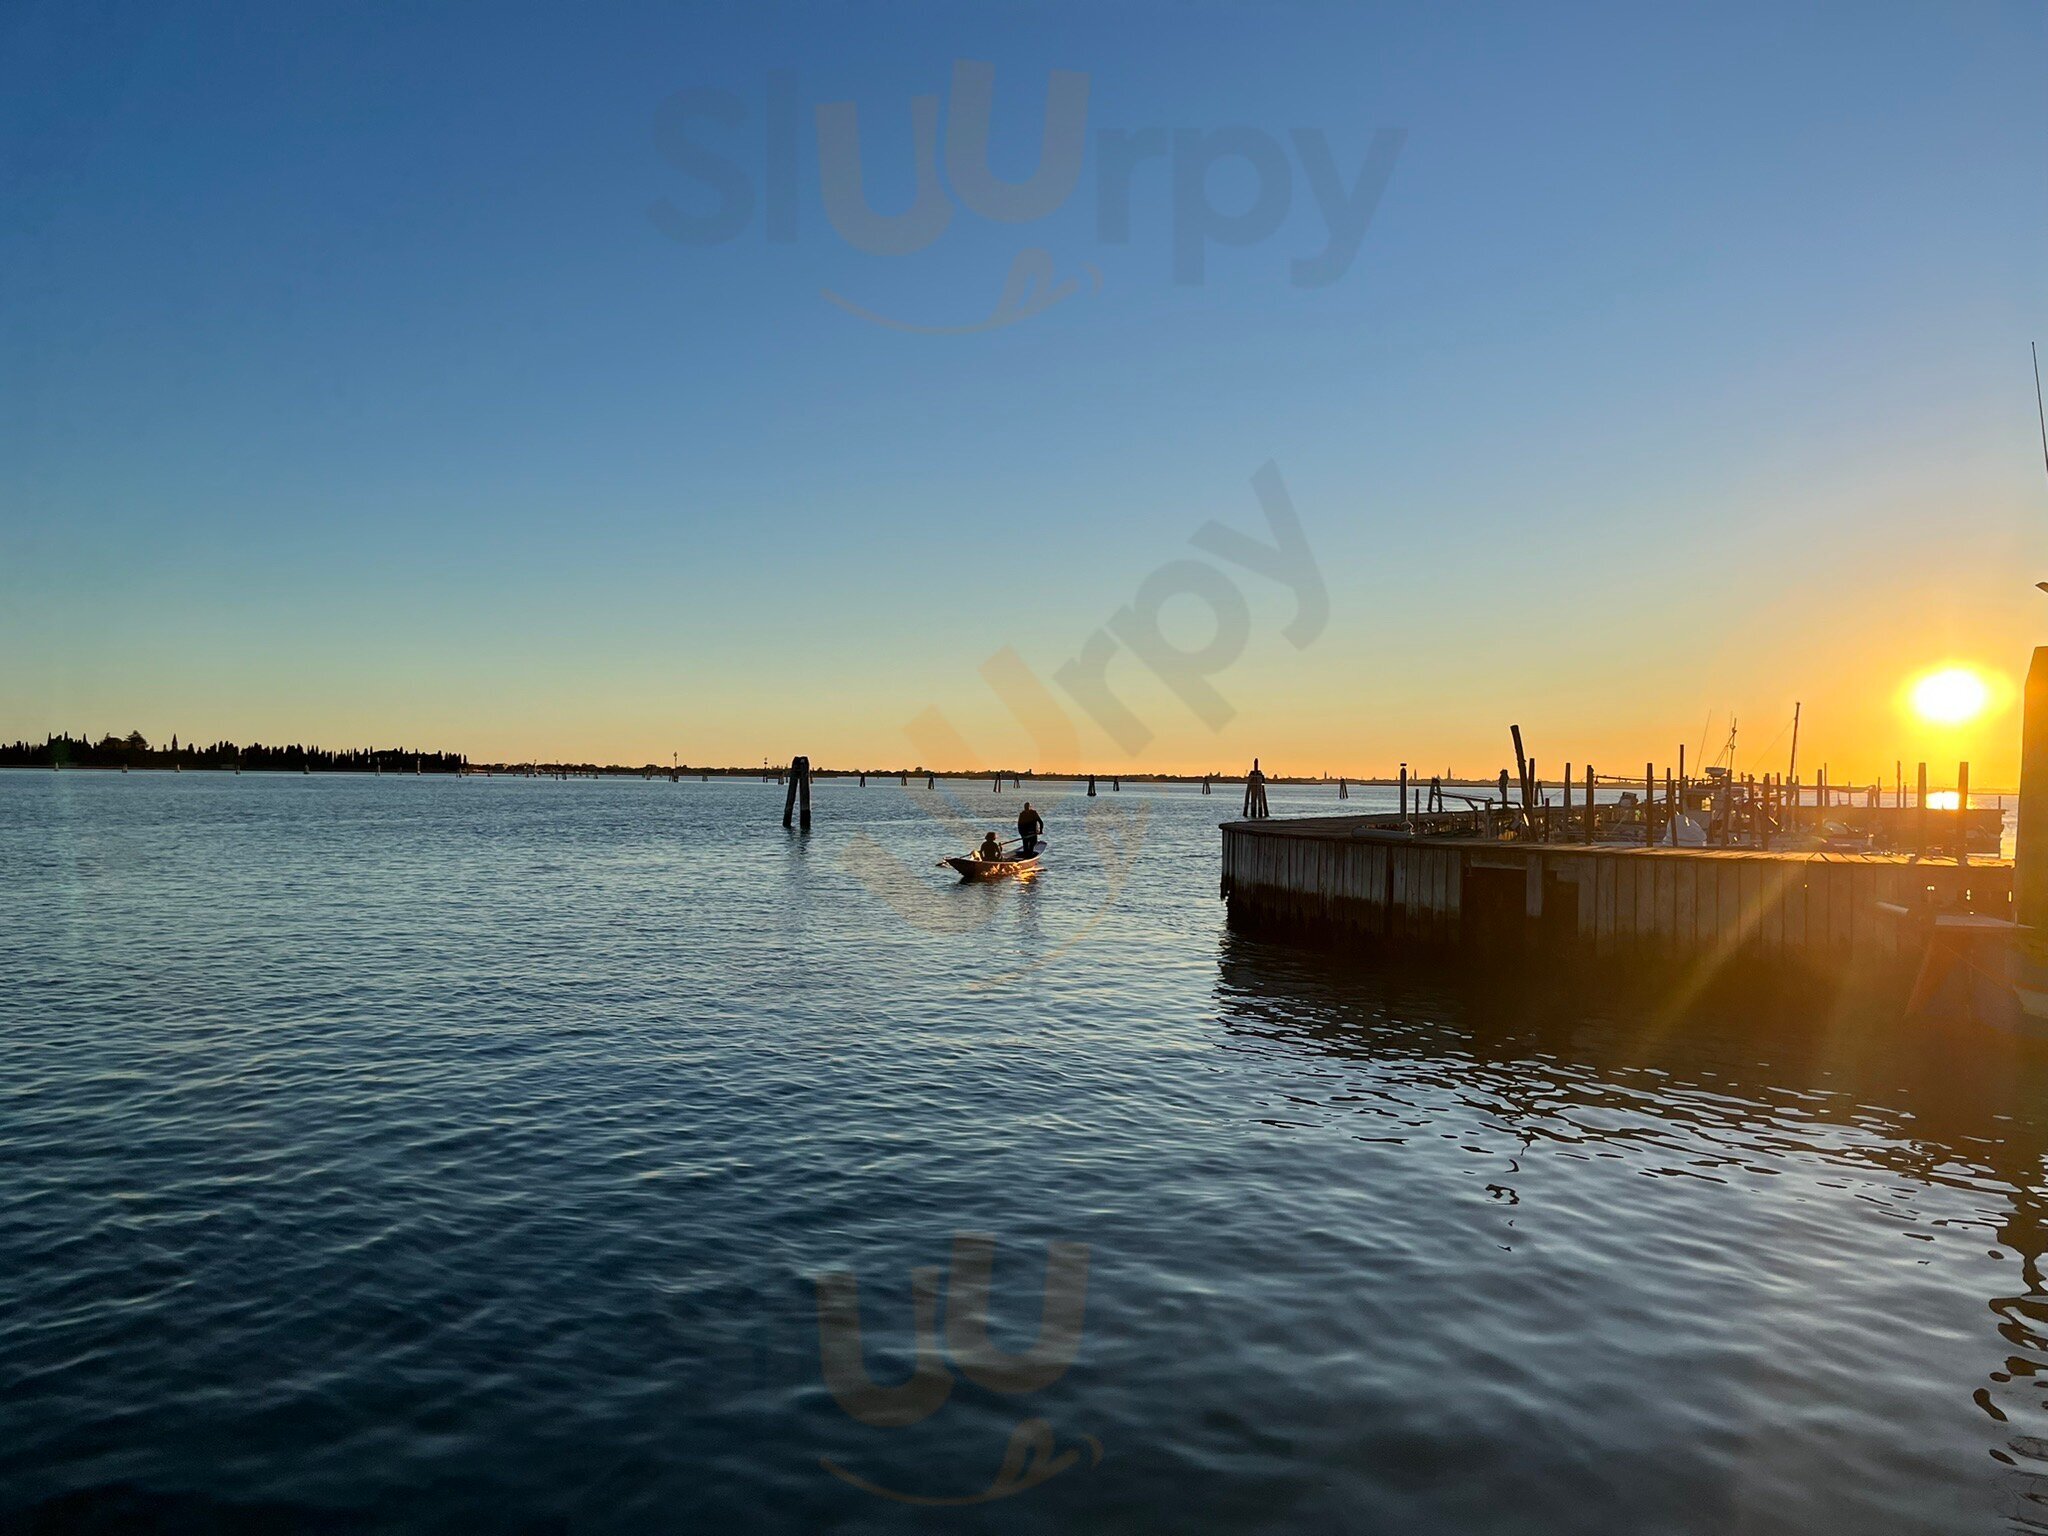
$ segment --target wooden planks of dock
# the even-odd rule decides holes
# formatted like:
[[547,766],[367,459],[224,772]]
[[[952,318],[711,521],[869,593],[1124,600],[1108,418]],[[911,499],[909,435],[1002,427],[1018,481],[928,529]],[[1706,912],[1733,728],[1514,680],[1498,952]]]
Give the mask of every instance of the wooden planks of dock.
[[2013,864],[2002,859],[1915,859],[1905,856],[1498,841],[1466,836],[1417,836],[1390,826],[1386,817],[1325,817],[1224,824],[1222,886],[1233,923],[1271,934],[1365,949],[1384,946],[1441,948],[1494,957],[1624,964],[1658,962],[1764,974],[1793,970],[1827,980],[1911,984],[1935,916],[1967,913],[2011,917]]

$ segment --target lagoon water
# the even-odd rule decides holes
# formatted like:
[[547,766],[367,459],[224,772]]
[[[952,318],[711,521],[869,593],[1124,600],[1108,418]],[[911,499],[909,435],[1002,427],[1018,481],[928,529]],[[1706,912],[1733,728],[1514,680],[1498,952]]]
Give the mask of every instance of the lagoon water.
[[[821,782],[811,837],[783,833],[774,784],[9,772],[0,795],[0,1511],[112,1528],[642,1532],[982,1529],[1424,1532],[1994,1531],[2048,1529],[2048,1291],[2041,1280],[2048,1073],[1996,1040],[1905,1035],[1850,1016],[1688,1018],[1448,976],[1377,975],[1231,935],[1216,895],[1219,820],[1236,808],[1233,786],[1053,798],[1049,870],[1031,886],[957,887],[930,864],[966,840],[896,783]],[[915,1423],[863,1423],[825,1383],[817,1280],[856,1275],[867,1371],[885,1385],[913,1369],[912,1270],[948,1271],[956,1233],[994,1238],[994,1342],[1030,1346],[1053,1243],[1086,1250],[1085,1320],[1070,1368],[1028,1391],[996,1390],[932,1344],[926,1375],[951,1389]],[[974,821],[1012,821],[1018,795],[958,794]],[[1330,790],[1277,789],[1275,813],[1337,808]]]

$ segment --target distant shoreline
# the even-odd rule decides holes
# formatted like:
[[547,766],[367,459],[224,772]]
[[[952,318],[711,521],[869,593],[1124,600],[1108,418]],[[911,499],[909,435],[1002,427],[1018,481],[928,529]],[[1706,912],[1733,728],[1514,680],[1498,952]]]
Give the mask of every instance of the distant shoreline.
[[[475,777],[605,778],[727,780],[778,783],[788,770],[697,766],[632,766],[552,763],[435,765],[431,755],[415,770],[413,753],[390,765],[236,764],[215,761],[114,763],[69,761],[45,762],[0,761],[0,769],[26,772],[278,774],[289,775],[319,774]],[[914,780],[988,784],[995,781],[1024,785],[1084,785],[1093,777],[1101,787],[1125,784],[1243,785],[1245,774],[1101,773],[1055,773],[813,768],[812,780],[903,782]],[[1267,785],[1335,787],[1339,785],[1397,788],[1398,777],[1342,777],[1265,775]],[[1443,787],[1498,792],[1498,779],[1438,778]],[[1410,788],[1428,785],[1429,777],[1410,775]]]

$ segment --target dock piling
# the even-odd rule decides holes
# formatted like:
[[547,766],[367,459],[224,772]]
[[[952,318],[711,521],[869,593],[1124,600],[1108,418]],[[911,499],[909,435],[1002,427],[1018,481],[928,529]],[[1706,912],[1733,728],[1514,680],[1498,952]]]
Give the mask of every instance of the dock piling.
[[2034,650],[2023,693],[2021,773],[2014,860],[2014,918],[2019,925],[2015,975],[2023,1000],[2031,999],[2029,1011],[2039,1013],[2048,994],[2048,645]]
[[1967,844],[1969,785],[1969,764],[1965,761],[1958,765],[1958,778],[1955,855],[1959,864],[1967,861]]

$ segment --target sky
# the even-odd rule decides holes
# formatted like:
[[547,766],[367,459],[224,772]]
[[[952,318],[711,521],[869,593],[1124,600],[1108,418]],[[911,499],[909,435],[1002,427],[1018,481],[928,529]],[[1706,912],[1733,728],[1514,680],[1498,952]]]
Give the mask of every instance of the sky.
[[[2048,6],[2035,3],[1458,7],[1271,3],[590,6],[112,5],[14,0],[0,32],[0,740],[77,731],[459,750],[478,760],[980,766],[1352,774],[1500,768],[1517,722],[1545,770],[1713,757],[1735,722],[1738,769],[1784,772],[1798,702],[1801,773],[1864,780],[1925,758],[1936,781],[2016,782],[2020,680],[2048,619],[2048,491],[2028,343],[2048,339]],[[1914,676],[1954,664],[1987,678],[1992,707],[1959,727],[1921,721],[1903,701]],[[1259,487],[1282,488],[1299,540],[1280,544]],[[977,91],[993,78],[986,152],[974,142]]]

